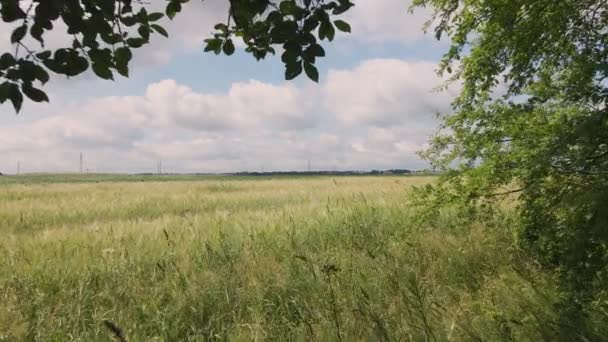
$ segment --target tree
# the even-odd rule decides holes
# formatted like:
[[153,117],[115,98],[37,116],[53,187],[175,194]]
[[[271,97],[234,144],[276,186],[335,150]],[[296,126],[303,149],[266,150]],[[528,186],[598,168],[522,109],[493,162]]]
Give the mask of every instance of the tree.
[[518,195],[517,212],[521,243],[536,255],[543,264],[558,271],[564,279],[564,286],[574,293],[575,301],[597,299],[608,283],[608,82],[608,0],[492,0],[479,1],[441,0],[414,0],[414,6],[433,6],[435,15],[428,28],[433,25],[437,39],[447,34],[451,39],[451,44],[440,65],[439,71],[462,85],[462,91],[453,106],[454,112],[444,117],[444,124],[425,155],[437,168],[447,171],[441,183],[435,187],[426,189],[427,199],[450,200],[478,213],[506,196]]
[[[149,43],[151,34],[159,34],[168,38],[168,32],[158,23],[165,16],[173,20],[189,0],[168,0],[165,12],[149,12],[149,3],[138,0],[34,0],[29,2],[18,0],[0,0],[0,14],[3,21],[17,24],[10,38],[15,50],[0,54],[0,104],[10,100],[15,110],[19,113],[25,96],[35,102],[49,101],[48,95],[38,87],[49,81],[51,73],[72,77],[91,69],[99,78],[113,80],[115,72],[128,78],[133,51]],[[314,81],[318,81],[319,74],[315,65],[316,59],[326,55],[320,41],[324,40],[333,41],[336,31],[350,32],[349,24],[335,17],[349,10],[353,5],[350,0],[226,0],[230,2],[226,22],[215,25],[216,33],[206,41],[205,51],[220,54],[232,55],[235,51],[234,38],[241,38],[246,46],[245,50],[259,60],[276,52],[275,48],[281,45],[283,50],[281,58],[285,66],[285,78],[291,80],[303,72]],[[66,34],[73,38],[71,45],[52,50],[45,49],[45,34],[58,26],[63,23],[67,29]],[[28,46],[25,41],[28,36],[37,41],[39,47]]]

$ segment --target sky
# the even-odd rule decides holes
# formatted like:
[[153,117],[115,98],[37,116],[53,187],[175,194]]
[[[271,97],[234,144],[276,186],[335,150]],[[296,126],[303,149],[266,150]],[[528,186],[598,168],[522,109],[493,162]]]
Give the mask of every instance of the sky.
[[[191,1],[174,21],[165,23],[171,38],[155,37],[150,45],[136,52],[129,79],[118,76],[114,82],[97,79],[90,72],[71,79],[55,75],[45,88],[52,102],[41,104],[27,102],[17,116],[10,105],[0,105],[0,173],[15,173],[19,162],[22,172],[78,172],[79,154],[83,154],[84,168],[90,172],[155,172],[160,159],[165,172],[217,172],[291,170],[307,170],[309,161],[313,170],[423,169],[428,166],[416,153],[426,148],[429,138],[438,128],[437,114],[447,114],[457,90],[436,91],[445,82],[436,75],[437,63],[448,46],[422,31],[424,22],[430,18],[430,11],[422,9],[409,13],[410,0],[355,0],[355,6],[343,18],[352,25],[353,34],[341,34],[331,43],[323,42],[328,56],[317,61],[321,79],[318,84],[302,77],[290,82],[283,79],[284,68],[278,55],[259,62],[241,50],[229,57],[203,53],[203,40],[209,37],[215,23],[224,21],[227,13],[227,0]],[[0,52],[11,48],[9,44],[10,27],[2,22],[0,26]],[[60,46],[65,38],[61,33],[48,37],[48,46]],[[152,0],[153,7],[165,1]]]

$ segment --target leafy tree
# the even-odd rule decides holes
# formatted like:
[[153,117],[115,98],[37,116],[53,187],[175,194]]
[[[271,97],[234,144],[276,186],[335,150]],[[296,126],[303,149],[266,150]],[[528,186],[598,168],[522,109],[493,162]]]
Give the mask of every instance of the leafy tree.
[[608,280],[608,63],[608,2],[604,0],[414,0],[414,6],[432,6],[436,13],[426,28],[433,28],[437,38],[447,35],[451,38],[450,46],[440,65],[440,72],[462,85],[462,91],[453,104],[454,112],[444,117],[444,123],[425,156],[438,168],[447,171],[442,181],[436,188],[426,188],[427,199],[437,204],[449,200],[478,213],[493,207],[500,198],[517,195],[517,210],[522,244],[534,252],[542,263],[559,271],[567,287],[581,300],[606,291]]
[[[25,9],[23,0],[0,0],[0,14],[3,20],[16,26],[10,38],[15,50],[0,54],[0,104],[10,100],[17,112],[21,109],[24,95],[35,102],[49,101],[48,95],[38,87],[49,81],[51,73],[72,77],[91,69],[99,78],[112,80],[117,73],[128,78],[133,51],[149,43],[151,34],[159,34],[168,38],[168,33],[159,23],[163,17],[174,18],[190,0],[167,0],[165,12],[151,12],[149,3],[137,0],[33,0]],[[337,31],[350,32],[350,24],[334,18],[349,10],[353,5],[349,0],[228,0],[229,8],[226,22],[215,25],[216,33],[206,41],[205,51],[221,54],[231,55],[235,52],[234,38],[241,38],[246,46],[245,50],[259,60],[275,52],[276,46],[282,46],[282,60],[286,67],[285,78],[290,80],[304,72],[311,80],[318,81],[319,74],[315,65],[316,59],[325,56],[325,52],[319,41],[325,40],[332,41]],[[62,24],[67,28],[66,35],[73,38],[71,45],[52,50],[45,49],[45,34]],[[26,44],[28,36],[36,40],[39,46],[33,47]]]

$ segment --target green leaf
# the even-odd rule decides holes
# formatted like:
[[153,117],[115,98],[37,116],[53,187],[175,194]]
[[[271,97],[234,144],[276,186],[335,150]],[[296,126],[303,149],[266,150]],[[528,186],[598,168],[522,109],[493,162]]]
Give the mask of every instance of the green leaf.
[[34,102],[49,102],[49,98],[45,92],[39,89],[35,88],[30,85],[26,86],[25,84],[22,88],[23,93]]
[[228,29],[227,25],[222,23],[219,23],[214,26],[214,29],[222,32],[226,32]]
[[319,37],[322,41],[326,38],[330,41],[332,41],[335,35],[335,30],[332,24],[329,20],[327,20],[322,22],[319,28]]
[[89,66],[89,62],[88,61],[85,57],[81,56],[75,56],[70,66],[71,66],[70,70],[70,74],[74,76],[79,74],[87,70]]
[[296,61],[298,62],[286,64],[285,79],[287,80],[291,80],[295,78],[302,73],[302,62],[300,61]]
[[319,28],[318,35],[320,40],[324,40],[326,38],[327,26],[322,23]]
[[150,31],[148,27],[144,25],[140,25],[138,29],[138,32],[141,37],[144,41],[149,41],[150,33]]
[[115,68],[118,73],[123,76],[128,78],[129,76],[129,69],[128,65],[117,65]]
[[9,98],[12,103],[14,108],[17,113],[19,113],[22,107],[23,100],[23,96],[21,92],[16,84],[10,84],[9,94]]
[[18,65],[19,73],[18,78],[15,78],[21,80],[25,83],[31,82],[35,80],[35,72],[36,64],[31,61],[22,59],[18,61]]
[[8,22],[12,22],[21,19],[25,18],[26,16],[25,12],[20,8],[18,1],[4,1],[0,2],[1,6],[0,7],[0,11],[3,21]]
[[292,0],[286,0],[280,2],[279,8],[283,15],[292,15],[296,17],[296,19],[299,19],[302,13],[304,13],[304,9],[298,6],[296,2]]
[[204,41],[208,44],[207,45],[204,50],[205,52],[209,52],[211,51],[215,53],[215,54],[219,54],[221,52],[222,48],[222,40],[216,38],[214,39],[208,39]]
[[231,55],[235,52],[235,47],[231,39],[227,39],[224,44],[223,47],[223,51],[226,55],[230,56]]
[[[110,33],[104,33],[100,35],[103,41],[108,44],[111,45],[117,44],[118,43],[122,41],[122,38],[120,34]],[[88,45],[88,42],[85,42],[86,45]]]
[[38,24],[34,24],[30,29],[30,34],[31,36],[42,44],[44,43],[42,36],[44,32],[44,30],[42,26]]
[[109,49],[91,49],[89,52],[89,56],[94,64],[95,63],[106,65],[110,65],[112,61],[112,51]]
[[151,24],[150,27],[163,36],[167,38],[169,37],[169,35],[167,31],[161,26],[157,24]]
[[267,54],[267,51],[263,49],[254,49],[252,52],[252,54],[257,61],[258,61],[265,58]]
[[178,13],[181,11],[182,7],[179,1],[173,0],[167,5],[166,9],[166,13],[170,20],[171,19],[172,20],[176,15]]
[[275,24],[283,21],[283,16],[281,13],[281,12],[274,10],[276,11],[270,11],[272,12],[268,13],[267,18],[268,22],[275,23]]
[[127,44],[132,48],[138,48],[144,45],[146,42],[144,39],[140,38],[128,38],[126,41]]
[[0,70],[4,70],[12,66],[16,63],[16,61],[12,54],[7,52],[7,53],[2,54],[2,56],[0,56]]
[[36,54],[36,57],[43,60],[46,59],[48,59],[51,55],[51,51],[47,50]]
[[313,81],[318,83],[319,79],[319,74],[318,70],[315,65],[305,62],[304,65],[304,70],[307,76]]
[[335,30],[333,25],[329,22],[328,21],[327,27],[326,36],[329,41],[333,41],[335,34]]
[[339,15],[344,13],[354,6],[350,1],[339,1],[341,2],[340,6],[336,7],[333,11],[333,15]]
[[286,64],[296,63],[296,62],[300,56],[300,51],[299,51],[295,49],[286,48],[283,53],[281,57],[282,62]]
[[143,24],[146,24],[148,19],[148,15],[147,11],[145,7],[141,7],[140,11],[137,14],[138,21]]
[[34,77],[40,81],[43,84],[47,83],[50,79],[48,72],[43,68],[39,65],[34,65],[33,68],[33,73]]
[[114,80],[113,75],[111,70],[105,65],[99,63],[95,63],[91,66],[95,74],[99,77],[103,79],[110,80]]
[[138,20],[136,16],[123,16],[120,18],[120,22],[125,25],[125,26],[130,27],[134,25],[138,22]]
[[61,63],[53,59],[45,59],[44,61],[43,59],[43,64],[50,70],[56,73],[62,73],[62,69]]
[[132,54],[130,49],[126,47],[123,47],[116,49],[114,54],[115,64],[115,68],[117,72],[121,75],[125,77],[129,77],[129,70],[128,63],[132,58]]
[[16,43],[22,40],[27,32],[27,25],[23,24],[25,25],[20,26],[13,31],[11,35],[11,43]]
[[337,29],[343,32],[351,33],[351,26],[346,22],[342,20],[337,20],[333,22],[335,23],[334,24]]
[[149,14],[147,18],[148,20],[148,21],[152,22],[157,21],[163,18],[164,16],[164,14],[160,12],[156,12]]
[[307,48],[307,52],[308,52],[317,57],[325,57],[326,54],[325,51],[322,46],[318,44],[314,44]]
[[98,5],[101,9],[104,15],[108,17],[112,16],[114,14],[116,7],[116,1],[97,1]]
[[0,85],[0,104],[2,104],[7,100],[9,99],[11,92],[11,83],[10,83],[7,81],[6,81],[1,84]]
[[131,50],[127,47],[121,47],[115,50],[114,56],[116,61],[116,64],[125,65],[132,59],[132,54]]

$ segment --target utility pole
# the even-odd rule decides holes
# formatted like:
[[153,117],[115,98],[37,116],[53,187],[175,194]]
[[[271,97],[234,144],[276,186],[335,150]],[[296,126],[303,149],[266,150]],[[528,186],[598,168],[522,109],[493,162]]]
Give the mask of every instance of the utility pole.
[[20,175],[20,161],[18,161],[17,164],[17,175]]
[[79,169],[80,173],[83,173],[83,155],[81,151],[80,155],[79,164]]
[[309,159],[308,161],[307,168],[308,172],[311,172],[311,163]]

